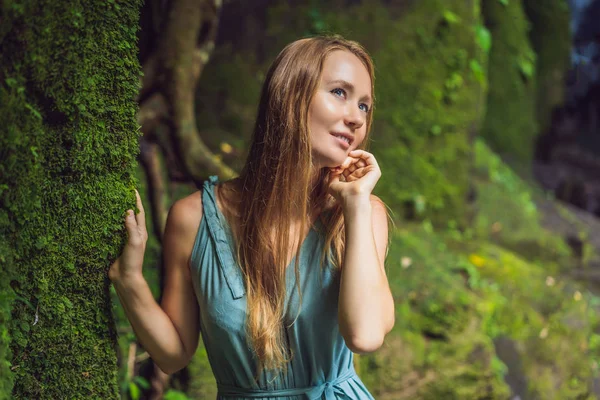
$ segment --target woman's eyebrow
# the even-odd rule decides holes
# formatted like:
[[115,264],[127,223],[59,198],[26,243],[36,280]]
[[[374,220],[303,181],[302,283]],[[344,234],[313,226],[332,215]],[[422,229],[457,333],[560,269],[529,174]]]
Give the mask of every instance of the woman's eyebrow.
[[[347,81],[345,80],[339,79],[337,80],[333,80],[328,82],[328,84],[334,84],[339,85],[351,92],[354,92],[354,85]],[[364,101],[371,102],[371,99],[369,95],[365,95],[359,100]]]

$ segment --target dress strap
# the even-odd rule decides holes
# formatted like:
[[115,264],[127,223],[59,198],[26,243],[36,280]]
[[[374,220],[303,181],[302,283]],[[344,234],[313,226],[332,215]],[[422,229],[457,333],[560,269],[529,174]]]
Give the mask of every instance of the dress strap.
[[225,230],[226,221],[217,206],[214,190],[214,186],[219,183],[217,175],[212,175],[203,184],[202,198],[203,206],[203,212],[206,219],[208,229],[216,247],[216,251],[222,271],[234,299],[238,299],[244,296],[245,290],[242,274],[232,252],[231,243]]
[[358,377],[354,369],[350,369],[335,379],[316,386],[305,388],[297,388],[274,390],[262,390],[241,388],[229,385],[218,384],[218,395],[226,398],[229,397],[262,398],[295,396],[304,395],[307,400],[333,400],[344,399],[353,400],[338,386],[342,383],[352,378]]

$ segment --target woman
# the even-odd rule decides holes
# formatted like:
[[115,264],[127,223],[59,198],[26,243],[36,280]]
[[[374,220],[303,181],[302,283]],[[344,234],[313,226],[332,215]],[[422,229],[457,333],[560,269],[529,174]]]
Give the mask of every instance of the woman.
[[387,216],[384,204],[370,193],[382,174],[373,155],[365,151],[373,108],[373,64],[360,44],[337,37],[318,37],[294,41],[281,52],[269,70],[263,89],[248,159],[239,177],[220,184],[214,176],[197,192],[172,204],[164,235],[165,287],[160,307],[142,276],[142,262],[147,235],[142,204],[137,194],[138,216],[129,210],[125,223],[129,238],[121,256],[108,272],[139,340],[161,370],[170,374],[186,366],[195,352],[201,332],[218,386],[220,399],[322,399],[373,399],[353,369],[352,353],[368,353],[378,349],[394,323],[394,305],[384,268],[388,237]]

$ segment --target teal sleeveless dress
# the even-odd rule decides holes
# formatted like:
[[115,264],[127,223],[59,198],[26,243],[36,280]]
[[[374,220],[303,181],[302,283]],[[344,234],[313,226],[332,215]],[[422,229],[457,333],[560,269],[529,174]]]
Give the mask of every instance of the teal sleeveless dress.
[[246,302],[244,280],[234,256],[234,248],[230,228],[216,204],[214,187],[218,182],[217,176],[211,176],[202,186],[203,215],[191,255],[192,282],[199,305],[201,333],[211,367],[218,386],[217,400],[242,400],[251,399],[274,400],[365,400],[373,398],[355,372],[353,365],[353,354],[346,345],[339,331],[337,316],[339,277],[331,267],[321,268],[319,262],[324,239],[319,229],[323,223],[317,222],[301,245],[300,258],[300,286],[303,294],[301,311],[298,317],[299,298],[295,283],[294,258],[286,270],[288,294],[285,321],[287,327],[285,337],[294,354],[286,373],[263,372],[256,382],[256,362],[245,336]]

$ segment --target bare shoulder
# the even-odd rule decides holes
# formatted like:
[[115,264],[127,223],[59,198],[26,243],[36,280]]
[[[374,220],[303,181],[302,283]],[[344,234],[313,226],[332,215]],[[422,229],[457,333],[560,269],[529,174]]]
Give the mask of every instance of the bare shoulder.
[[195,231],[199,226],[202,216],[203,207],[202,206],[201,191],[198,190],[187,196],[174,202],[169,211],[169,219],[172,219],[173,224],[180,230],[187,231]]
[[378,196],[371,194],[370,197],[370,201],[372,208],[372,216],[374,227],[376,227],[380,230],[385,228],[386,234],[388,229],[388,213],[387,208],[385,204]]
[[201,191],[197,191],[174,202],[171,207],[168,214],[164,237],[164,251],[172,254],[165,254],[180,260],[179,265],[186,265],[191,255],[195,238],[199,228],[202,216],[202,206]]
[[384,208],[385,210],[385,205],[381,199],[377,196],[373,194],[370,194],[370,201],[372,205],[377,205]]
[[379,219],[383,218],[387,221],[388,214],[386,205],[385,204],[379,197],[371,193],[370,197],[370,201],[373,211],[373,219]]

